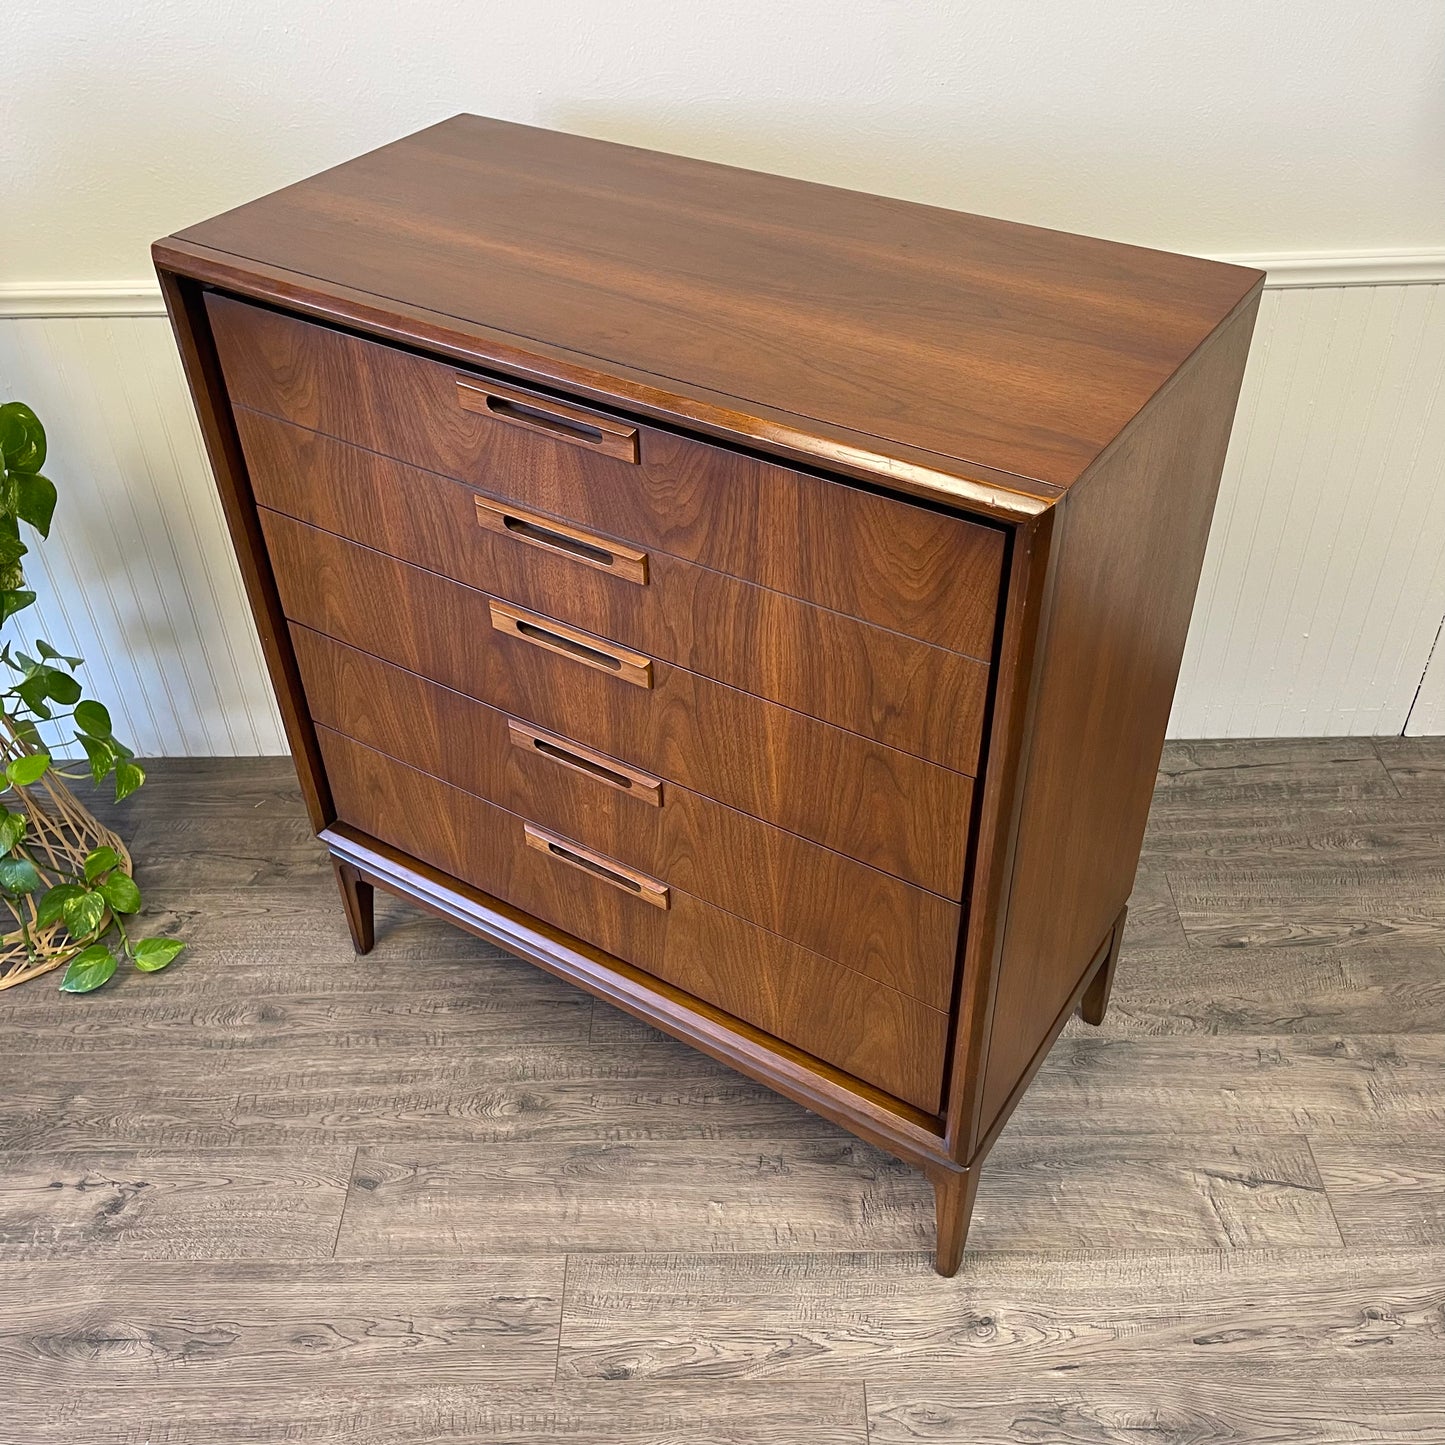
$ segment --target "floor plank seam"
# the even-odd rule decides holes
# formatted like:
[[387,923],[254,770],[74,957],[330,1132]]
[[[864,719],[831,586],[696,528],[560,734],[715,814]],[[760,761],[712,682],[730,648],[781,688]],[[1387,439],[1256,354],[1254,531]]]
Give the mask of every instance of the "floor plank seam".
[[1396,797],[1401,801],[1405,801],[1405,795],[1401,792],[1398,781],[1390,767],[1389,763],[1380,751],[1378,738],[1372,737],[1368,740],[1373,752],[1384,770]]
[[347,1209],[355,1187],[356,1167],[359,1156],[360,1146],[352,1148],[351,1158],[348,1165],[346,1187],[329,1258],[336,1258]]
[[554,1372],[553,1385],[554,1389],[560,1387],[561,1382],[560,1369],[560,1359],[565,1325],[567,1316],[568,1275],[570,1264],[571,1252],[563,1252],[563,1275],[559,1298],[557,1317],[557,1342],[554,1360]]
[[1314,1149],[1313,1140],[1308,1132],[1301,1135],[1315,1172],[1320,1182],[1321,1190],[1340,1240],[1340,1247],[1347,1250],[1351,1247],[1340,1224],[1335,1204],[1323,1172],[1320,1167]]

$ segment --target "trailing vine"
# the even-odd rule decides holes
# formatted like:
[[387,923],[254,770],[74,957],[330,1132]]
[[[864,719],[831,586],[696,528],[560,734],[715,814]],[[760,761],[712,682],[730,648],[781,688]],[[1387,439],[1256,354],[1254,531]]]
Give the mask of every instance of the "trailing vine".
[[[41,734],[43,724],[57,740],[55,752],[80,747],[88,764],[88,778],[97,786],[111,779],[118,802],[143,785],[146,776],[131,749],[114,736],[109,710],[85,694],[76,673],[84,660],[64,654],[41,637],[29,646],[7,637],[0,646],[0,676],[5,740],[4,794],[0,808],[0,891],[17,923],[17,935],[33,963],[44,949],[70,958],[59,988],[68,993],[88,993],[108,981],[125,959],[144,973],[166,968],[185,945],[169,937],[133,938],[130,922],[142,906],[142,896],[120,851],[106,843],[72,855],[55,844],[56,824],[49,811],[40,816],[50,778],[82,779],[54,759]],[[29,550],[21,534],[21,523],[48,539],[57,501],[57,488],[41,471],[47,452],[45,430],[33,411],[20,402],[0,404],[0,630],[20,631],[18,620],[36,603],[36,593],[27,587],[23,562]]]

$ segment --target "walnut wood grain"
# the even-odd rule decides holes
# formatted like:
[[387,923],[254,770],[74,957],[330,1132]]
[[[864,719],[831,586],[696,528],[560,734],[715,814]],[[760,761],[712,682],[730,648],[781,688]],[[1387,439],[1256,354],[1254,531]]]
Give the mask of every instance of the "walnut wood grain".
[[255,501],[210,328],[202,288],[191,279],[165,272],[159,275],[162,294],[177,341],[184,373],[196,407],[198,420],[217,487],[218,495],[291,753],[298,760],[297,775],[313,828],[320,830],[332,813],[314,732],[306,715],[294,663],[285,644],[285,621],[260,529]]
[[556,620],[492,599],[488,608],[493,630],[616,677],[621,681],[646,689],[653,686],[653,665],[651,659],[618,646],[610,641],[576,629]]
[[[528,755],[536,754],[605,786],[617,789],[628,797],[660,808],[665,804],[663,781],[570,740],[534,727],[515,718],[507,717],[505,723],[510,743]],[[386,665],[348,648],[335,647],[355,659],[368,661],[384,670]],[[322,643],[331,642],[317,634],[305,633]],[[415,684],[424,684],[423,679],[414,679]],[[476,712],[491,712],[478,706]],[[382,751],[396,751],[383,746]],[[435,685],[425,684],[430,691]]]
[[[566,836],[576,838],[643,872],[671,879],[691,893],[942,1010],[950,1006],[959,906],[669,781],[653,781],[641,802],[636,787],[620,788],[603,775],[610,770],[629,783],[644,776],[628,765],[587,748],[591,762],[582,768],[566,761],[577,745],[298,625],[292,635],[310,709],[317,722]],[[545,739],[550,751],[538,752],[536,739]]]
[[457,400],[462,409],[481,415],[495,417],[501,421],[632,463],[639,461],[638,429],[591,409],[552,399],[543,399],[519,388],[465,374],[457,374]]
[[578,868],[559,868],[524,841],[524,820],[326,729],[319,729],[321,747],[341,820],[550,922],[926,1111],[938,1107],[948,1017],[673,887],[667,910],[651,906]]
[[[527,545],[541,548],[566,560],[595,568],[644,586],[648,583],[648,557],[646,552],[513,505],[496,502],[478,495],[474,499],[478,525]],[[365,460],[385,466],[388,461],[367,452]],[[357,455],[354,450],[348,455],[355,466]],[[317,441],[329,440],[312,433]],[[275,420],[257,417],[258,422]]]
[[469,116],[459,116],[182,233],[199,246],[521,337],[558,343],[602,370],[632,369],[685,404],[686,393],[730,398],[740,412],[764,405],[1020,477],[1066,486],[1078,478],[1259,278],[1247,270]]
[[232,401],[474,485],[490,495],[723,572],[979,658],[990,656],[1004,538],[1000,531],[654,428],[641,428],[641,465],[635,466],[459,409],[454,367],[214,294],[206,302]]
[[549,859],[580,870],[665,911],[670,907],[670,889],[666,884],[633,870],[577,841],[543,829],[532,823],[524,821],[522,831],[525,844]]
[[[484,590],[495,590],[525,606],[900,749],[969,773],[976,769],[988,680],[986,664],[656,551],[649,553],[481,495],[462,484],[242,408],[236,414],[258,499],[269,508]],[[587,538],[614,561],[605,568],[583,555],[543,550],[534,538],[541,527],[559,528],[559,537]],[[531,518],[533,535],[506,530],[506,517]],[[646,586],[621,584],[619,574],[634,582],[645,563]],[[473,509],[488,520],[484,530],[473,525]]]
[[972,783],[965,777],[664,663],[654,663],[654,688],[638,688],[575,661],[494,632],[487,595],[275,514],[263,511],[263,522],[284,606],[291,619],[493,705],[942,894],[958,897],[967,838],[964,826]]
[[[1041,1039],[1129,898],[1147,818],[1155,767],[1160,756],[1257,304],[1255,297],[1199,354],[1088,481],[1071,493],[1059,519],[1052,602],[1025,761],[1029,782],[1020,818],[1007,933],[1001,956],[982,1096],[980,1128],[987,1131],[1019,1081]],[[1173,477],[1175,486],[1162,488],[1158,478]]]

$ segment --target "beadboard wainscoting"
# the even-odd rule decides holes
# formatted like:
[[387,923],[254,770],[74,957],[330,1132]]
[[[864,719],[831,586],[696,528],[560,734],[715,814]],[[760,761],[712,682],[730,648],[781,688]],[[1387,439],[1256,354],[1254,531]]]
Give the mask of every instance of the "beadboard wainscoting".
[[85,657],[87,687],[110,708],[117,734],[144,756],[276,754],[288,751],[168,322],[143,294],[129,304],[152,314],[15,316],[0,319],[0,398],[25,400],[47,426],[51,454],[45,468],[61,492],[51,538],[26,557],[27,578],[38,595],[36,611],[26,615],[55,645]]
[[1262,301],[1170,726],[1173,738],[1303,736],[1441,731],[1445,717],[1411,716],[1445,610],[1445,285],[1420,283],[1271,287]]
[[[1255,258],[1270,270],[1170,729],[1175,738],[1445,732],[1445,644],[1438,646],[1445,603],[1445,257],[1412,253],[1397,257]],[[111,706],[118,730],[144,755],[232,755],[286,750],[167,324],[154,291],[143,283],[0,288],[0,397],[30,401],[51,429],[51,473],[63,494],[54,540],[28,560],[41,623],[53,641],[87,656],[91,689]]]

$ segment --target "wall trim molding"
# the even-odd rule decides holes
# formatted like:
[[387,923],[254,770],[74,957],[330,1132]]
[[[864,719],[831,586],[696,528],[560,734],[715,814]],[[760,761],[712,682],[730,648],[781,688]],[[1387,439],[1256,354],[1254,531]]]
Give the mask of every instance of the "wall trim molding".
[[[1445,250],[1407,249],[1375,252],[1297,252],[1248,255],[1215,255],[1214,259],[1266,270],[1268,288],[1408,285],[1445,283]],[[85,282],[45,281],[30,283],[0,283],[0,318],[48,318],[164,315],[164,307],[156,282],[145,279]]]
[[123,280],[118,281],[70,282],[0,283],[0,318],[132,317],[166,314],[157,282],[150,280]]
[[1296,252],[1247,255],[1215,255],[1215,259],[1265,270],[1268,274],[1266,285],[1271,289],[1306,287],[1371,286],[1445,283],[1445,249],[1402,249],[1376,252]]

